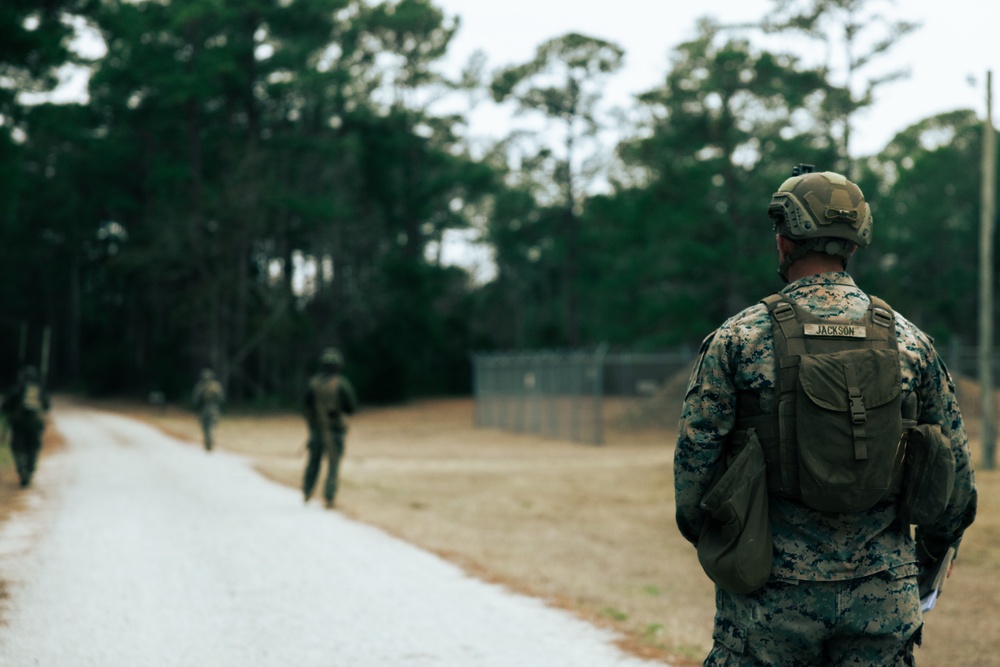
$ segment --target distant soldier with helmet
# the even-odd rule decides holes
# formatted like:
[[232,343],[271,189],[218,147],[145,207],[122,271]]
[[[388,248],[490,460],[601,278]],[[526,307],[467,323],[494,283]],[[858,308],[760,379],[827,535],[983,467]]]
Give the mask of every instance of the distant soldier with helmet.
[[202,429],[205,449],[210,451],[214,446],[213,431],[221,413],[221,407],[225,400],[225,393],[222,384],[216,377],[212,369],[204,368],[201,372],[200,377],[193,390],[193,402],[198,413]]
[[49,397],[37,369],[31,365],[22,367],[16,384],[5,394],[1,408],[7,420],[11,435],[10,445],[21,487],[28,487],[34,474],[42,444],[42,438],[45,427],[45,415],[50,407]]
[[965,531],[976,517],[977,495],[967,438],[952,379],[928,336],[883,301],[862,291],[845,270],[850,256],[871,243],[873,217],[859,187],[844,176],[800,165],[773,195],[767,212],[774,225],[783,289],[730,318],[705,339],[685,396],[674,459],[676,521],[683,536],[695,545],[703,568],[716,584],[716,613],[712,649],[704,665],[914,665],[913,647],[921,641],[922,611],[934,607],[936,582],[945,577]]
[[304,401],[305,415],[309,426],[308,460],[303,479],[303,492],[306,503],[310,499],[317,481],[324,456],[328,462],[327,474],[324,492],[326,507],[333,507],[338,485],[339,467],[345,444],[346,424],[345,415],[352,415],[357,410],[357,398],[351,383],[342,375],[343,357],[336,348],[327,348],[322,352],[319,362],[319,371],[309,379]]

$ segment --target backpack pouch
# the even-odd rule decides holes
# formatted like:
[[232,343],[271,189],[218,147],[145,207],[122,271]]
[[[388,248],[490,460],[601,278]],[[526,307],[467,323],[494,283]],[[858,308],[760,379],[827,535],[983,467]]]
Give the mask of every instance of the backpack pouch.
[[903,469],[903,486],[899,504],[899,514],[903,524],[927,525],[933,523],[946,509],[955,482],[955,460],[948,441],[938,425],[921,424],[909,431]]
[[726,469],[721,468],[716,480],[701,502],[701,508],[708,512],[696,546],[699,560],[706,574],[721,588],[737,594],[748,593],[764,585],[769,580],[773,557],[773,540],[770,522],[764,454],[755,431],[751,429],[746,443]]
[[802,502],[812,508],[827,512],[860,512],[868,509],[891,493],[894,473],[902,456],[901,375],[897,350],[855,349],[801,356],[796,395],[796,432],[799,454],[799,478]]

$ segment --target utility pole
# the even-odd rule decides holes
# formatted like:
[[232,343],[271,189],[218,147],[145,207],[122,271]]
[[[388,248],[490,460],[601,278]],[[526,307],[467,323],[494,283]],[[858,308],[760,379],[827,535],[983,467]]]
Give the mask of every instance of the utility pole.
[[993,386],[993,330],[994,314],[993,291],[993,248],[995,213],[996,146],[992,121],[992,72],[988,70],[986,80],[986,114],[983,127],[980,240],[979,372],[981,386],[982,418],[983,465],[988,471],[995,468],[996,425],[995,420],[995,400]]
[[49,370],[50,356],[51,332],[51,327],[45,326],[43,331],[42,346],[40,356],[40,361],[39,374],[43,385],[47,384]]

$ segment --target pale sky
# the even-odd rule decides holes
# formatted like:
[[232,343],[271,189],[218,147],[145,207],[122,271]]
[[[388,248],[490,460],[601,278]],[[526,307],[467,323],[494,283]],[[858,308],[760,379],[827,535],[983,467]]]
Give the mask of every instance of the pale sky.
[[[669,55],[676,45],[693,37],[697,18],[708,13],[726,24],[758,20],[774,5],[770,0],[715,0],[709,4],[690,0],[503,0],[434,0],[450,16],[459,15],[462,24],[450,50],[448,70],[456,73],[477,48],[486,52],[490,69],[530,60],[538,44],[568,32],[576,32],[614,42],[626,51],[626,65],[609,86],[607,96],[621,106],[630,105],[630,95],[658,86],[666,76]],[[986,113],[985,71],[994,70],[994,100],[1000,87],[1000,25],[982,0],[904,0],[891,7],[882,2],[875,5],[896,12],[899,18],[922,23],[922,27],[905,38],[873,67],[882,70],[909,67],[910,78],[883,87],[874,107],[857,118],[852,149],[855,156],[872,154],[884,147],[893,136],[913,123],[937,113],[971,107],[981,117]],[[489,132],[487,127],[473,127],[478,132]]]

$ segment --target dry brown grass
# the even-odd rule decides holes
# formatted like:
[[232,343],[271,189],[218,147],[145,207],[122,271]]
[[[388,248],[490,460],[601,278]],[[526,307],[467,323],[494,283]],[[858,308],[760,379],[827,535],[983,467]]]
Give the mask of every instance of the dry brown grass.
[[[694,550],[680,537],[673,523],[672,460],[674,433],[663,429],[613,431],[604,446],[581,445],[528,435],[473,428],[471,400],[444,400],[365,410],[351,420],[337,509],[450,559],[474,575],[541,598],[625,634],[623,646],[632,652],[682,665],[699,663],[709,648],[714,604],[712,587],[699,568]],[[1000,511],[995,490],[999,483],[996,472],[979,472],[980,518],[966,538],[957,568],[937,609],[927,617],[924,646],[917,655],[921,665],[998,665],[993,655],[993,607],[1000,591]],[[290,414],[226,414],[219,425],[219,447],[249,456],[266,476],[297,488],[304,463],[305,425],[300,417]],[[199,447],[200,432],[192,412],[173,408],[157,411],[141,406],[106,406],[141,417]]]

